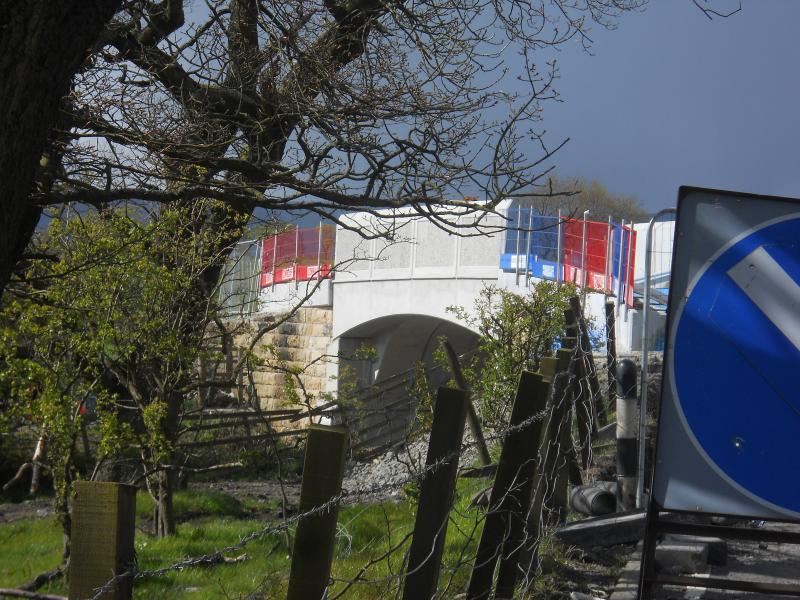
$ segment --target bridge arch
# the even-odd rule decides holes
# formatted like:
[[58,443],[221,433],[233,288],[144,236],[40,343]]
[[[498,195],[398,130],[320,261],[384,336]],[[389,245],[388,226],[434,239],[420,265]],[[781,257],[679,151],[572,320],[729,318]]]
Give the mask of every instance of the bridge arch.
[[[434,357],[440,336],[445,336],[459,355],[475,350],[480,339],[477,333],[451,320],[424,314],[412,314],[381,316],[360,324],[343,333],[332,343],[339,357],[335,381],[340,385],[354,374],[358,391],[357,403],[345,403],[345,418],[358,444],[374,449],[384,448],[403,441],[414,420],[417,400],[411,392],[414,381],[414,370],[417,363],[423,363],[429,384],[434,388],[444,384],[451,376],[449,371],[436,364]],[[374,348],[375,352],[370,358],[357,358],[358,350],[365,345]]]
[[[428,371],[435,366],[433,357],[440,336],[446,336],[459,355],[473,350],[477,347],[479,336],[476,332],[453,320],[425,314],[403,314],[382,316],[362,323],[339,335],[334,341],[342,373],[342,365],[348,365],[358,376],[359,387],[375,385],[412,370],[417,362],[422,362]],[[359,348],[364,346],[375,348],[374,356],[369,359],[355,359]]]

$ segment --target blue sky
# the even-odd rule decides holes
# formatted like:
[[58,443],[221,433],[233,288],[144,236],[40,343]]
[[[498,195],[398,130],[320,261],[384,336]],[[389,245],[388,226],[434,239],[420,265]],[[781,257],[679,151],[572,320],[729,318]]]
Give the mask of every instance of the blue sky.
[[800,40],[797,35],[800,6],[798,0],[743,0],[743,11],[726,19],[707,20],[690,0],[651,0],[644,11],[623,15],[614,31],[594,27],[592,56],[583,51],[576,42],[556,54],[561,76],[557,86],[564,102],[546,104],[543,124],[551,144],[568,136],[571,140],[554,160],[559,173],[599,179],[613,192],[637,196],[648,211],[674,205],[679,185],[694,185],[800,197],[800,112],[798,106],[800,71]]

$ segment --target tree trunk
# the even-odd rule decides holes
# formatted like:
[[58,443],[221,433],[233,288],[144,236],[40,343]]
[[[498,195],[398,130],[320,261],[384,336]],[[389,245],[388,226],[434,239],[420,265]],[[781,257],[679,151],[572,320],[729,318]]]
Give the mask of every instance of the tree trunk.
[[158,496],[155,505],[155,512],[154,516],[155,526],[155,533],[158,538],[162,538],[176,534],[176,525],[175,521],[173,499],[175,487],[175,469],[168,469],[160,473],[158,479]]
[[157,537],[162,538],[176,533],[176,527],[173,502],[174,493],[176,489],[178,454],[176,448],[180,412],[183,405],[183,396],[175,392],[168,394],[167,405],[167,413],[164,425],[164,434],[172,448],[169,453],[168,460],[169,468],[160,472],[158,478],[158,496],[155,508],[155,528]]
[[88,50],[97,40],[104,25],[121,5],[121,0],[29,0],[22,2],[11,0],[0,0],[0,141],[0,276],[0,296],[4,290],[38,223],[41,209],[30,204],[28,200],[49,137],[58,116],[59,103],[69,90],[71,79],[84,60]]

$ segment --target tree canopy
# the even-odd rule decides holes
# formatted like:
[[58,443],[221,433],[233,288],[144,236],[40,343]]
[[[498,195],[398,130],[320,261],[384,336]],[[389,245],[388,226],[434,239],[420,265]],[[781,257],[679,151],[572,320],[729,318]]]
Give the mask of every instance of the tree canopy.
[[589,210],[592,218],[601,220],[609,216],[617,220],[622,219],[628,221],[641,222],[647,218],[647,213],[638,198],[631,195],[613,194],[601,181],[580,177],[570,178],[558,176],[551,176],[544,188],[545,193],[538,195],[520,195],[519,199],[524,204],[538,209],[544,214],[555,216],[560,209],[563,216],[580,217],[585,210]]

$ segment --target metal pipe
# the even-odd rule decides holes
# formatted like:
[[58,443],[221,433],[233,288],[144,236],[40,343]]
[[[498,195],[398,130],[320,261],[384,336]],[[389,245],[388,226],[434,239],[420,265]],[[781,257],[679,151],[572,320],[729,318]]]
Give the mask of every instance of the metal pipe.
[[299,247],[299,225],[300,224],[296,225],[295,242],[295,254],[293,266],[293,276],[295,284],[295,288],[298,289],[298,269]]
[[612,261],[610,259],[613,249],[612,238],[612,228],[611,217],[609,214],[608,218],[607,237],[606,241],[605,264],[605,270],[604,285],[607,290],[611,290],[610,276],[613,265]]
[[322,236],[322,219],[319,223],[318,234],[318,245],[317,254],[316,277],[318,280],[322,278],[320,273],[321,267],[321,258]]
[[520,251],[521,223],[521,205],[518,205],[516,224],[516,235],[515,258],[515,285],[519,287],[519,255]]
[[274,291],[276,272],[277,245],[277,239],[278,235],[277,230],[277,226],[274,231],[273,241],[272,270],[272,282],[271,289]]
[[590,212],[588,209],[583,212],[582,244],[582,257],[581,261],[582,281],[582,289],[581,293],[582,297],[582,306],[585,308],[588,280],[588,275],[586,267],[587,239],[587,216]]
[[530,279],[530,272],[529,268],[530,262],[530,250],[531,246],[532,226],[532,215],[533,211],[531,206],[529,209],[528,226],[528,233],[526,246],[525,261],[525,285],[527,289]]
[[620,225],[620,244],[618,260],[618,269],[617,292],[617,309],[619,310],[622,300],[622,278],[623,256],[624,243],[625,223],[625,219],[623,218]]
[[652,234],[655,222],[662,216],[676,213],[676,208],[665,208],[656,213],[649,222],[645,242],[646,249],[642,321],[641,376],[640,382],[641,396],[640,404],[639,425],[638,470],[637,476],[636,507],[643,508],[644,502],[645,456],[645,439],[647,415],[648,377],[648,355],[649,351],[648,344],[648,318],[650,301],[652,244]]
[[631,258],[632,252],[635,257],[633,221],[628,225],[628,242],[625,259],[625,266],[623,276],[623,303],[627,305],[626,300],[630,286],[630,280],[629,282]]
[[556,276],[556,281],[557,283],[561,282],[563,278],[561,273],[562,263],[561,265],[562,245],[562,213],[561,209],[558,210],[557,239]]
[[255,312],[258,312],[260,301],[261,280],[262,262],[263,240],[258,240],[256,243],[256,259],[254,267],[253,301],[255,305]]

